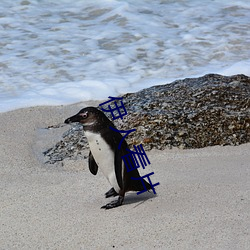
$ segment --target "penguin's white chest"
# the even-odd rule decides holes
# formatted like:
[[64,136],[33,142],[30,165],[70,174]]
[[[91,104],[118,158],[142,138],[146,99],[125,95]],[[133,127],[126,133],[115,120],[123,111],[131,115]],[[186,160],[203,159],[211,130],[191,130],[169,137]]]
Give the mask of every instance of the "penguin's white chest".
[[114,187],[115,191],[119,193],[120,189],[116,178],[115,169],[114,153],[113,151],[103,138],[102,138],[100,134],[90,132],[86,131],[85,134],[88,140],[89,146],[96,163],[110,183],[112,187]]

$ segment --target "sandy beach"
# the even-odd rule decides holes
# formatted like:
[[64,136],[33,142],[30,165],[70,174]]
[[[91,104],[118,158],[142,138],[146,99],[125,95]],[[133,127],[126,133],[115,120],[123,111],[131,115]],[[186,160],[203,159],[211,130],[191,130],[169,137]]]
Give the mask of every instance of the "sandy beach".
[[151,179],[153,183],[160,182],[160,185],[156,187],[157,195],[146,193],[139,195],[135,193],[127,193],[123,206],[108,211],[99,208],[108,202],[103,194],[111,188],[100,171],[95,177],[88,170],[87,160],[76,161],[66,160],[61,164],[54,165],[43,164],[42,152],[56,143],[68,127],[49,130],[45,128],[62,122],[68,117],[76,113],[79,109],[94,104],[90,102],[66,106],[26,108],[0,114],[1,139],[0,150],[0,249],[114,249],[250,249],[250,143],[237,146],[216,146],[207,148],[190,150],[170,149],[162,151],[152,150],[146,153],[152,164],[140,173],[146,174],[153,171],[155,173]]

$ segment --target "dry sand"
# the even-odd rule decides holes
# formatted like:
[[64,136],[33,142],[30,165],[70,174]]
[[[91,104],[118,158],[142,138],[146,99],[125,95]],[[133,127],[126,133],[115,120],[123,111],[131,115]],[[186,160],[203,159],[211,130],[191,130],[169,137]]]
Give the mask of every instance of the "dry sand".
[[0,249],[158,249],[250,249],[250,144],[241,145],[236,147],[223,147],[219,146],[208,148],[192,150],[179,150],[175,149],[162,151],[153,150],[147,153],[151,164],[140,173],[145,174],[154,171],[152,182],[161,182],[156,188],[159,195],[147,193],[138,196],[134,193],[127,193],[123,206],[109,210],[104,210],[99,208],[110,200],[104,199],[104,194],[110,187],[100,171],[95,177],[88,171],[87,160],[77,161],[65,161],[63,165],[44,165],[41,161],[42,151],[55,144],[67,127],[49,130],[42,129],[47,126],[59,123],[89,103],[55,107],[39,107],[22,109],[0,114],[1,139],[0,162]]

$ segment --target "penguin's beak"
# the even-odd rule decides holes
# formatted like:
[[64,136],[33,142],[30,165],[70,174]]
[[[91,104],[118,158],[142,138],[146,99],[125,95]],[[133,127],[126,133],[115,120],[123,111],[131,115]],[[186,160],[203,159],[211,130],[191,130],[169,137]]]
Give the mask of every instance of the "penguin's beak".
[[68,118],[63,122],[67,124],[68,124],[76,122],[80,122],[81,118],[78,114],[77,114],[73,116]]

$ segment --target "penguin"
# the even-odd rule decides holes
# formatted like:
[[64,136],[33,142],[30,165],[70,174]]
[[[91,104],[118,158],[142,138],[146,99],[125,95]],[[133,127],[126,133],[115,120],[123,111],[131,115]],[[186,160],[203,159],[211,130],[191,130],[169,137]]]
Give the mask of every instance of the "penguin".
[[[125,197],[125,193],[129,191],[142,191],[146,189],[148,190],[153,189],[148,182],[141,178],[137,168],[136,168],[128,172],[122,157],[128,153],[127,149],[129,149],[127,142],[123,139],[122,135],[118,132],[113,131],[110,127],[116,129],[115,125],[107,117],[102,111],[94,107],[86,107],[81,110],[75,115],[66,119],[64,123],[68,124],[76,122],[80,123],[82,126],[90,148],[88,163],[90,172],[95,176],[100,169],[112,187],[109,191],[105,193],[105,198],[118,196],[118,199],[111,202],[101,207],[101,208],[108,209],[114,208],[122,205]],[[121,148],[118,150],[118,145],[122,140]],[[132,177],[137,178],[137,180],[130,178]],[[144,184],[143,186],[142,180]]]

